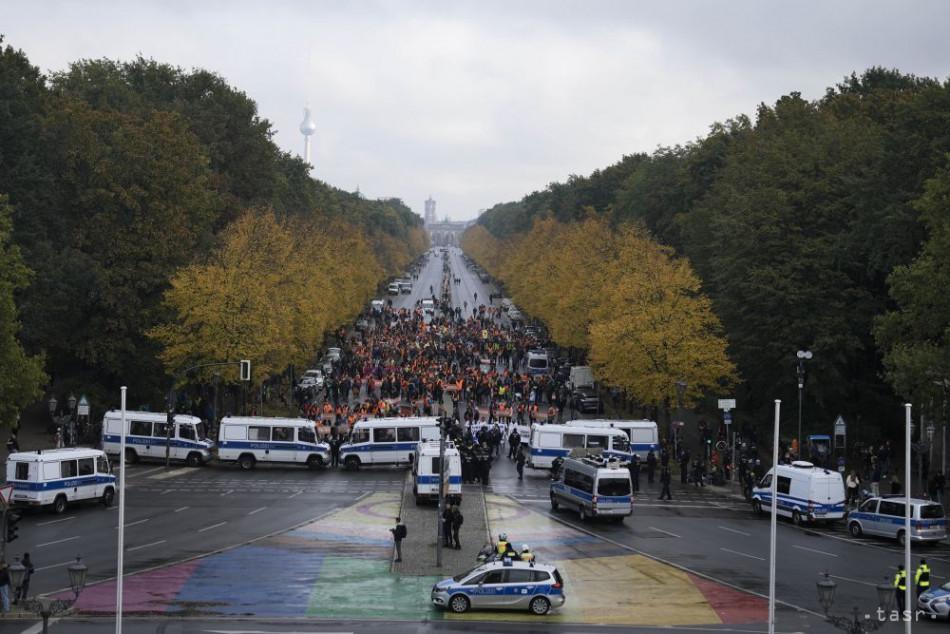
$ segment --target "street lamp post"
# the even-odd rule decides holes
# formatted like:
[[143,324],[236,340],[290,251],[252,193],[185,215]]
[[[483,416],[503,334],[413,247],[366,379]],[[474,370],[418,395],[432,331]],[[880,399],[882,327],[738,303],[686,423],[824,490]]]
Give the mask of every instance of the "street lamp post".
[[[870,620],[866,614],[864,619],[860,619],[858,607],[854,606],[851,617],[829,615],[829,612],[833,606],[837,584],[830,577],[826,571],[817,583],[819,602],[824,612],[826,621],[837,629],[853,634],[863,634],[877,630],[889,621],[886,616],[875,621]],[[892,588],[885,577],[885,581],[875,586],[878,602],[878,607],[882,609],[885,615],[889,612],[890,606],[894,593]]]
[[[85,585],[88,567],[81,562],[81,558],[77,556],[76,561],[67,568],[70,587],[74,595],[72,599],[56,599],[46,596],[41,596],[34,599],[26,599],[21,603],[25,610],[32,612],[43,619],[42,626],[42,634],[48,634],[48,621],[53,616],[62,614],[69,610],[78,599]],[[22,585],[26,572],[25,566],[18,560],[8,568],[8,572],[10,579],[10,584],[16,593]]]
[[811,351],[807,350],[798,350],[796,354],[798,361],[797,367],[798,393],[798,432],[797,437],[798,451],[797,459],[802,459],[802,420],[803,392],[805,377],[805,372],[804,361],[812,359],[813,355]]

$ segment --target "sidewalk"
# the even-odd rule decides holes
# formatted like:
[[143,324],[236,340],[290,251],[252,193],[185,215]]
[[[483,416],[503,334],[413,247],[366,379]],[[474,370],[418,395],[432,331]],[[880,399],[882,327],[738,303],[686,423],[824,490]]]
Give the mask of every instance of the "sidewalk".
[[431,503],[417,506],[414,499],[412,474],[408,473],[405,481],[402,500],[401,517],[408,530],[408,535],[402,544],[402,562],[393,562],[391,571],[399,575],[414,576],[448,576],[473,567],[477,562],[477,554],[488,541],[485,499],[481,485],[463,485],[461,510],[464,520],[459,536],[462,550],[442,547],[442,568],[435,566],[436,561],[438,510],[437,504]]

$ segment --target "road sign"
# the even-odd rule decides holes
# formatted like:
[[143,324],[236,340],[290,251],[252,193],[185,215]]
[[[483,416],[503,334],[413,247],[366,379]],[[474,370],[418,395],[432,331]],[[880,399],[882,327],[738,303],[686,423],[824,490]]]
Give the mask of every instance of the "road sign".
[[718,408],[723,410],[727,412],[732,409],[736,409],[736,399],[718,399]]
[[9,506],[12,496],[14,488],[13,484],[5,484],[0,487],[0,502],[5,506]]
[[90,416],[90,407],[89,402],[86,396],[82,395],[78,403],[77,410],[77,416]]
[[730,425],[732,422],[731,412],[729,410],[725,410],[723,414],[723,421],[725,425]]

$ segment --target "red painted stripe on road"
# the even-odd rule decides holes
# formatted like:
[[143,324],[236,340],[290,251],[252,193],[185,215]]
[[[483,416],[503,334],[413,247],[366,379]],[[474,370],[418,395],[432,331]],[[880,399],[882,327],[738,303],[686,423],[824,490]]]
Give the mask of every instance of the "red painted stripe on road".
[[700,591],[724,624],[739,624],[764,623],[768,621],[768,602],[763,599],[697,576],[689,574],[689,579]]

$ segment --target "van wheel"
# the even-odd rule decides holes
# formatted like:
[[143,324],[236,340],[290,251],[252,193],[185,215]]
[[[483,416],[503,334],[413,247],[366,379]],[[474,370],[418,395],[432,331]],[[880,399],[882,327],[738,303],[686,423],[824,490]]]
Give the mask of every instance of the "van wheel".
[[898,532],[897,536],[897,540],[900,546],[905,546],[906,541],[906,537],[905,532],[902,530]]
[[862,533],[862,528],[858,522],[852,522],[849,526],[849,532],[853,537],[857,538],[861,537]]
[[67,508],[67,500],[66,496],[61,494],[56,497],[54,501],[52,509],[54,513],[58,515],[64,513]]
[[254,468],[256,461],[253,455],[249,454],[242,454],[239,459],[238,462],[242,470],[250,470]]
[[760,501],[756,499],[757,500],[753,500],[752,505],[753,510],[757,515],[761,515],[763,514],[763,510]]
[[550,609],[550,603],[544,596],[537,596],[529,603],[529,608],[532,613],[536,615],[544,615],[548,613]]
[[321,468],[324,466],[324,462],[322,458],[318,455],[310,455],[307,460],[307,467],[312,470],[316,470]]
[[803,523],[801,515],[798,510],[794,510],[792,515],[792,519],[793,523],[797,526],[802,526]]
[[464,595],[459,594],[451,597],[449,602],[449,606],[452,612],[457,613],[464,613],[470,608],[470,600]]
[[125,458],[126,462],[130,464],[134,464],[138,463],[139,459],[137,452],[133,449],[127,448],[125,452]]
[[559,507],[559,505],[556,498],[553,493],[550,496],[551,507],[553,511],[557,511]]
[[360,459],[356,456],[347,456],[344,462],[344,467],[348,470],[354,471],[359,470],[360,466]]
[[581,505],[578,510],[579,518],[580,522],[585,522],[587,519],[587,514],[585,508]]
[[113,505],[115,494],[115,490],[110,487],[105,490],[101,499],[102,504],[106,507],[109,507]]
[[190,467],[197,467],[201,466],[203,462],[200,454],[196,452],[193,452],[188,454],[186,461],[186,464]]

